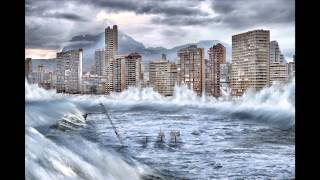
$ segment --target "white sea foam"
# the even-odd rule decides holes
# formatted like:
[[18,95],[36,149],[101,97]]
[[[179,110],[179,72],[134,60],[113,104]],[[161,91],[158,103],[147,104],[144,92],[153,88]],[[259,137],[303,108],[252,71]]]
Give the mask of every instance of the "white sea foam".
[[130,165],[116,155],[101,149],[95,144],[79,137],[72,137],[64,138],[64,143],[60,144],[46,137],[39,129],[39,127],[48,126],[53,124],[66,113],[73,112],[79,113],[91,107],[97,107],[99,103],[104,103],[107,107],[136,108],[152,110],[170,110],[174,111],[183,108],[197,108],[213,115],[224,115],[231,116],[235,119],[254,120],[274,126],[282,128],[292,128],[295,124],[295,80],[285,85],[276,84],[258,92],[248,91],[241,98],[233,99],[227,94],[218,99],[212,97],[198,96],[191,90],[184,86],[175,88],[174,96],[170,97],[164,97],[151,89],[153,88],[130,88],[126,91],[119,93],[113,93],[109,96],[101,95],[74,95],[56,94],[54,90],[48,91],[38,87],[37,85],[25,84],[26,92],[26,175],[27,179],[134,179],[140,179],[142,171],[146,171],[147,168],[137,165]]
[[230,114],[237,118],[253,119],[286,128],[294,126],[295,122],[295,82],[294,78],[289,84],[276,84],[270,87],[264,89],[258,92],[248,90],[241,98],[233,99],[228,95],[226,95],[218,99],[211,97],[201,97],[185,86],[175,88],[174,95],[171,97],[163,97],[151,88],[132,88],[120,93],[113,93],[109,96],[101,95],[69,95],[57,94],[52,91],[46,91],[34,85],[30,85],[26,83],[26,100],[31,102],[36,101],[41,102],[51,100],[51,104],[56,108],[70,108],[80,109],[86,107],[95,106],[99,103],[103,103],[109,106],[126,107],[132,107],[136,106],[155,109],[164,109],[189,107],[202,108],[207,109],[213,113]]

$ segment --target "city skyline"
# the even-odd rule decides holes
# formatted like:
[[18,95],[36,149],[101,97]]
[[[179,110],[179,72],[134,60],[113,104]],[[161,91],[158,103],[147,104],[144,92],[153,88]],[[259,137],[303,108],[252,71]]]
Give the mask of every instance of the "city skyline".
[[[84,87],[82,84],[83,68],[83,50],[82,48],[58,52],[56,57],[58,63],[55,70],[45,78],[45,72],[43,64],[38,65],[36,74],[32,73],[32,59],[28,57],[25,61],[26,77],[29,82],[37,83],[46,89],[55,88],[57,92],[76,93],[110,94],[112,92],[121,92],[129,87],[150,86],[161,94],[167,96],[171,96],[175,85],[186,85],[200,96],[205,94],[217,97],[221,96],[221,90],[224,89],[223,94],[230,92],[227,88],[231,88],[231,92],[232,96],[242,96],[245,91],[251,88],[258,90],[265,88],[277,81],[283,83],[288,82],[294,74],[294,64],[287,63],[282,53],[277,41],[270,41],[270,30],[257,29],[232,36],[232,62],[230,67],[226,60],[226,48],[220,43],[214,45],[208,49],[209,59],[205,59],[205,49],[192,44],[177,51],[178,60],[171,65],[166,59],[166,55],[162,54],[162,64],[151,62],[148,70],[144,69],[143,58],[138,52],[132,52],[128,55],[118,53],[118,29],[116,25],[105,27],[105,46],[104,50],[96,49],[94,54],[95,62],[91,67],[91,71],[86,73]],[[145,71],[150,76],[144,81],[143,79]],[[222,84],[219,83],[221,78]]]
[[[72,37],[79,35],[89,34],[94,35],[102,32],[105,27],[116,23],[122,31],[148,47],[154,47],[161,46],[167,48],[187,43],[193,43],[202,40],[220,40],[231,45],[231,35],[245,32],[251,29],[268,29],[272,32],[270,35],[270,40],[277,40],[281,49],[285,50],[290,49],[294,50],[295,33],[294,26],[294,2],[280,1],[275,2],[264,1],[254,2],[238,1],[234,2],[204,1],[188,1],[183,3],[178,1],[173,2],[169,0],[162,4],[155,1],[151,1],[147,3],[129,1],[125,2],[107,1],[109,2],[93,1],[84,1],[81,3],[74,1],[63,1],[58,5],[48,1],[26,0],[26,57],[37,58],[51,58],[65,46],[69,44]],[[276,13],[266,13],[271,11]],[[78,9],[82,11],[74,11]]]

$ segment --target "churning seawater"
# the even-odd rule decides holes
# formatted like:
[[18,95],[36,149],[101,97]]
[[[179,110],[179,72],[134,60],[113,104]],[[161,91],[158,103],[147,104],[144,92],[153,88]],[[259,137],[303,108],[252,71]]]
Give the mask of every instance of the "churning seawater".
[[[199,97],[185,87],[177,87],[173,97],[164,98],[149,88],[142,89],[132,88],[124,92],[107,96],[79,95],[67,95],[57,94],[53,91],[47,91],[26,83],[26,179],[33,179],[198,179],[291,179],[295,177],[295,102],[295,82],[284,85],[275,85],[256,93],[248,91],[243,97],[236,100],[226,97],[219,99],[207,97]],[[67,112],[89,112],[87,119],[87,127],[77,131],[62,131],[50,128]],[[101,111],[100,103],[104,104],[122,140],[123,145],[121,145],[106,115]],[[175,142],[170,136],[170,131],[181,131]],[[165,134],[164,142],[159,142],[157,137],[160,130]]]

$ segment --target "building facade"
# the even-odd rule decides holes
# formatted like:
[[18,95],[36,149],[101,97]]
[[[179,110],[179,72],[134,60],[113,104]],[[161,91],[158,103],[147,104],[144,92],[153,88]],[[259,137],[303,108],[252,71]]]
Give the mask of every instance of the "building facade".
[[205,65],[204,52],[204,48],[199,48],[195,45],[188,46],[190,47],[180,49],[177,54],[178,54],[178,62],[177,66],[178,76],[178,84],[181,85],[186,85],[191,89],[195,91],[198,95],[202,95],[204,93],[205,89]]
[[82,84],[81,93],[84,94],[104,94],[105,90],[105,77],[103,76],[93,75],[88,73],[88,74],[83,75],[82,80]]
[[124,55],[117,55],[115,58],[113,66],[113,91],[116,92],[121,92],[126,89],[126,85],[125,78],[126,80],[125,73],[125,62],[126,56]]
[[281,52],[280,48],[277,41],[271,41],[270,44],[270,63],[282,63],[282,64],[286,63],[285,60],[284,56]]
[[230,79],[231,69],[231,65],[230,63],[226,63],[224,64],[220,64],[220,91],[225,91],[223,92],[229,93],[230,89]]
[[26,77],[29,82],[29,75],[31,74],[32,70],[32,59],[30,58],[26,58],[25,61],[25,79]]
[[113,64],[115,60],[115,58],[118,53],[118,30],[117,25],[113,25],[113,29],[112,27],[111,29],[109,25],[105,30],[105,66],[106,86],[106,91],[105,89],[106,94],[108,94],[114,90],[113,84],[114,86],[113,79],[114,79],[113,74]]
[[176,64],[172,63],[171,63],[165,58],[162,59],[162,60],[150,62],[149,67],[149,81],[150,85],[155,91],[164,96],[172,96],[174,91],[174,89],[177,79],[177,68]]
[[222,44],[218,43],[219,44],[215,45],[208,50],[209,60],[207,65],[208,65],[209,72],[208,73],[208,84],[209,94],[213,96],[217,97],[221,96],[220,87],[220,65],[226,63],[226,49]]
[[37,82],[39,83],[43,83],[44,81],[44,74],[45,72],[44,67],[41,63],[41,65],[38,65],[37,70]]
[[287,82],[288,78],[287,65],[283,63],[270,63],[270,85],[274,84],[275,82],[279,82],[283,83]]
[[287,68],[288,76],[288,80],[289,80],[295,77],[295,61],[287,63]]
[[72,93],[81,93],[82,73],[82,62],[83,52],[82,48],[77,50],[71,50],[57,53],[58,64],[57,66],[58,70],[57,77],[57,82],[56,87],[58,94],[59,92]]
[[132,53],[126,56],[122,55],[117,55],[114,62],[113,74],[114,80],[113,78],[113,83],[114,91],[117,92],[121,92],[130,87],[133,87],[140,86],[143,80],[142,67],[141,69],[142,56],[137,53]]
[[231,92],[233,96],[241,96],[246,90],[250,88],[256,90],[260,90],[270,84],[269,74],[270,56],[270,34],[269,30],[254,30],[245,33],[239,34],[232,36],[232,54],[231,77]]
[[95,57],[94,70],[95,74],[97,74],[99,76],[105,76],[106,72],[105,71],[105,50],[103,49],[96,49],[95,52]]

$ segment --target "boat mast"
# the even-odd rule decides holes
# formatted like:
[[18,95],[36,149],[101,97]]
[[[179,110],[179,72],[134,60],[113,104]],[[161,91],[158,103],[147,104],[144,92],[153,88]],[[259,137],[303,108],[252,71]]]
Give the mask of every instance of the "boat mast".
[[121,145],[123,145],[121,138],[116,128],[111,119],[107,110],[103,104],[101,102],[100,105],[102,108],[105,114],[106,114],[109,121],[112,126],[115,133]]

